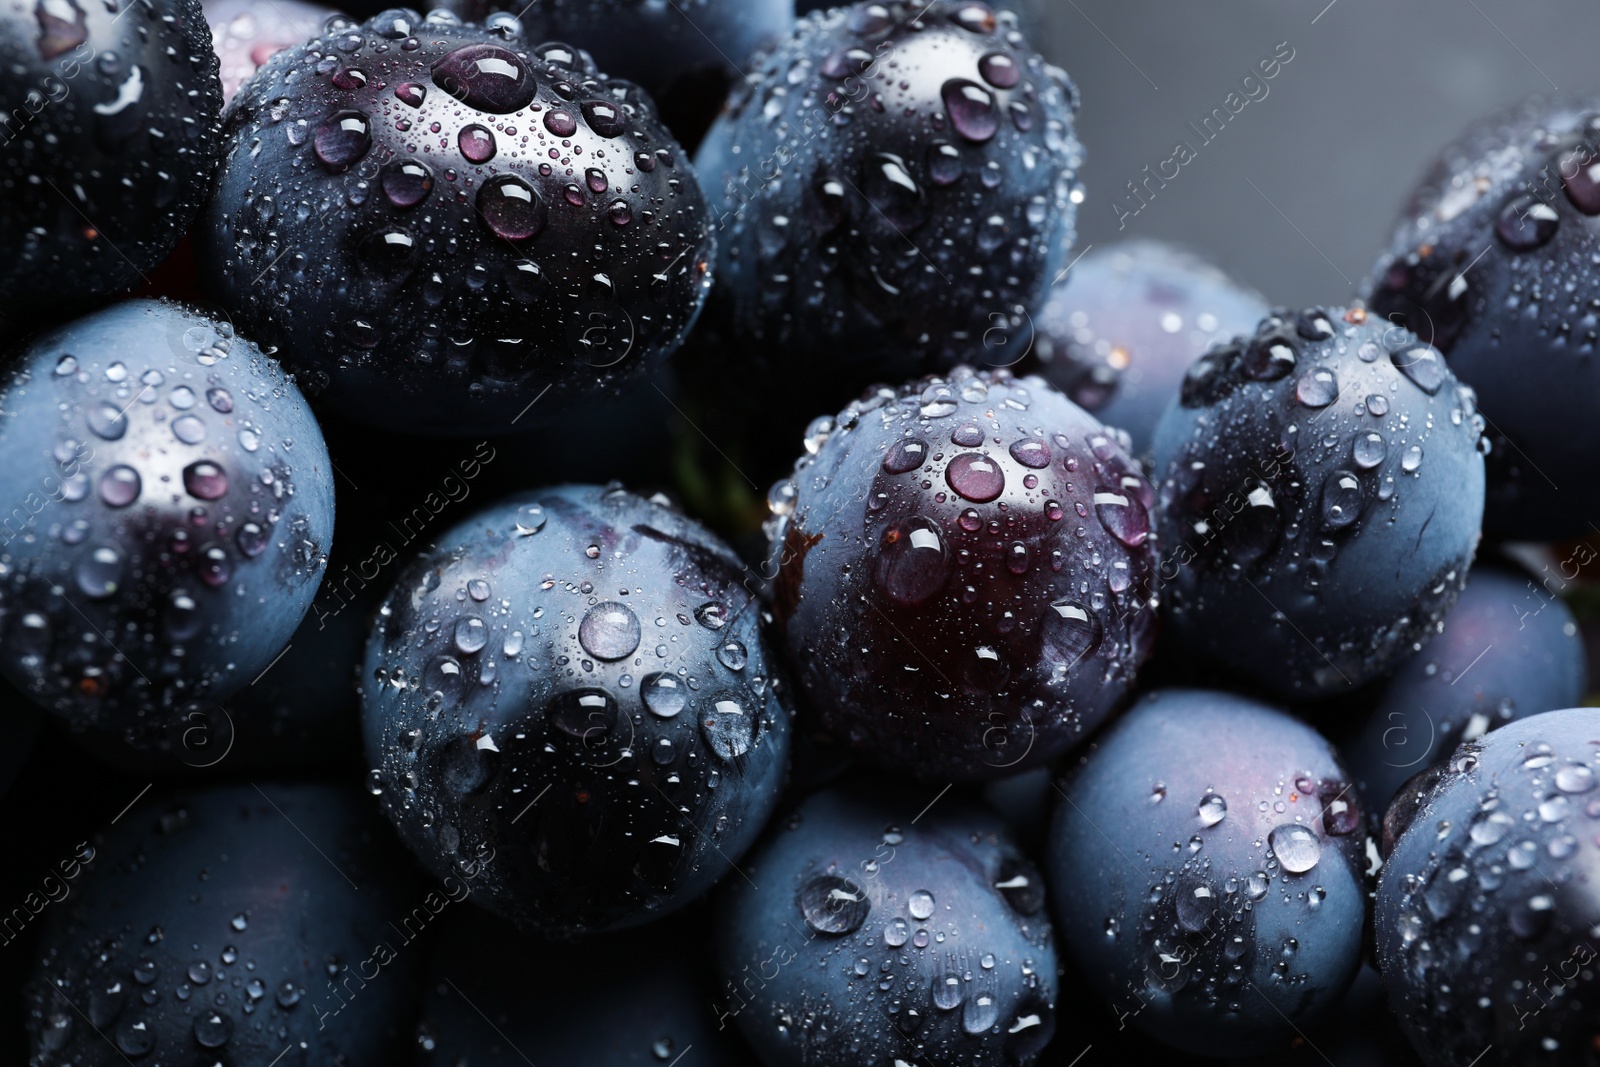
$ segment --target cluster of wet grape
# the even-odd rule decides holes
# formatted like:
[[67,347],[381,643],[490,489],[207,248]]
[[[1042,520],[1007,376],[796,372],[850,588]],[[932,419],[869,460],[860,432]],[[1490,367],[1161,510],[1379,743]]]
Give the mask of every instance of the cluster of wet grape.
[[22,993],[0,1017],[5,1062],[266,1067],[385,1064],[1071,1065],[1105,1048],[1165,1062],[1594,1065],[1600,946],[1600,714],[1585,707],[1600,398],[1600,99],[1537,98],[1488,119],[1442,153],[1354,302],[1279,308],[1189,252],[1146,240],[1078,252],[1078,89],[1040,47],[1037,3],[871,0],[829,9],[785,0],[545,0],[516,12],[475,0],[341,13],[304,0],[0,0],[0,776],[5,810],[28,821],[0,879],[0,982]]

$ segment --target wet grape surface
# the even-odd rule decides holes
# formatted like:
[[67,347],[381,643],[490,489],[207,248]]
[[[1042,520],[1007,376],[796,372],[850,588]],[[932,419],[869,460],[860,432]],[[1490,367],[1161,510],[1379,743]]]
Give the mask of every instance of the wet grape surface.
[[1414,652],[1459,595],[1479,540],[1484,495],[1483,424],[1472,391],[1456,382],[1437,349],[1363,311],[1313,308],[1301,312],[1279,311],[1261,321],[1254,333],[1214,347],[1192,365],[1156,431],[1152,472],[1160,487],[1156,521],[1164,544],[1161,568],[1167,620],[1181,642],[1286,698],[1316,698],[1350,690],[1382,674]]
[[333,470],[319,430],[303,397],[277,364],[227,324],[172,303],[125,302],[38,338],[18,354],[0,384],[0,449],[12,460],[0,466],[0,496],[14,503],[0,548],[0,620],[6,637],[0,663],[11,682],[76,727],[108,730],[130,748],[174,752],[191,712],[209,713],[258,676],[282,650],[315,596],[333,537]]
[[821,722],[870,759],[924,777],[996,778],[1045,762],[1082,741],[1125,692],[1154,641],[1157,545],[1151,512],[1155,492],[1118,437],[1042,380],[960,368],[952,374],[870,392],[835,416],[816,420],[791,478],[773,487],[768,528],[776,610],[803,690],[814,703]]
[[705,530],[661,501],[636,496],[618,487],[569,486],[512,497],[448,532],[435,550],[401,571],[369,642],[363,678],[364,730],[373,792],[415,853],[440,877],[492,854],[483,883],[484,905],[530,930],[557,936],[632,926],[682,906],[731,871],[775,805],[791,732],[786,687],[767,651],[762,607],[743,583],[746,568]]
[[273,55],[229,108],[225,133],[225,161],[196,245],[203,279],[245,332],[274,349],[320,402],[358,421],[415,432],[456,436],[536,424],[549,410],[635,386],[681,343],[710,287],[714,239],[697,179],[646,93],[630,83],[606,78],[582,51],[529,39],[512,17],[483,26],[397,8],[364,23],[334,18],[315,39]]

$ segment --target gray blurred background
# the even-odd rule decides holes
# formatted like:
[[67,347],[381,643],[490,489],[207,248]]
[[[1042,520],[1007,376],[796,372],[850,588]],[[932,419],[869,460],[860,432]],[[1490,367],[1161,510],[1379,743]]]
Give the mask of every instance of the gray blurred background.
[[[1083,94],[1078,133],[1086,148],[1086,199],[1080,209],[1078,250],[1128,237],[1160,238],[1189,246],[1279,304],[1341,303],[1356,295],[1406,196],[1440,148],[1480,115],[1535,92],[1600,92],[1600,4],[1587,0],[1337,0],[1233,0],[1189,3],[1122,0],[1044,0],[1048,33],[1042,50],[1071,73]],[[1207,145],[1186,123],[1200,121],[1286,40],[1295,52],[1259,101],[1247,103]],[[1187,141],[1198,154],[1119,231],[1116,201],[1136,207],[1125,186],[1170,157],[1178,141]]]

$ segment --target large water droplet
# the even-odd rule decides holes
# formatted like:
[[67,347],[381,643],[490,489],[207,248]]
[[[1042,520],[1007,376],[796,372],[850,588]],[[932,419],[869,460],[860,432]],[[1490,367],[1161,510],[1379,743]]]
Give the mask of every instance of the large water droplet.
[[1482,813],[1475,818],[1468,831],[1469,838],[1476,844],[1483,846],[1493,845],[1502,840],[1514,825],[1514,821],[1504,811],[1493,811],[1486,814]]
[[171,425],[174,437],[184,444],[193,445],[198,444],[204,440],[207,435],[207,427],[203,420],[194,415],[183,415],[174,420]]
[[1037,438],[1029,437],[1014,442],[1010,447],[1009,452],[1014,459],[1024,466],[1033,469],[1044,469],[1049,466],[1053,457],[1047,442]]
[[626,132],[627,126],[625,115],[618,106],[606,101],[590,101],[582,104],[581,109],[586,122],[594,133],[605,138],[614,138]]
[[216,500],[221,498],[227,493],[228,481],[226,473],[221,466],[211,461],[202,460],[191,464],[184,468],[182,475],[185,488],[190,495],[202,500]]
[[447,93],[471,107],[492,114],[509,114],[527,107],[536,97],[537,83],[530,68],[515,52],[496,44],[472,44],[454,50],[436,62],[432,69],[432,82]]
[[1564,189],[1569,200],[1579,211],[1588,216],[1600,215],[1600,162],[1591,162],[1586,160],[1587,165],[1579,167],[1574,175],[1568,178],[1562,170]]
[[1512,908],[1509,917],[1509,925],[1514,935],[1523,940],[1532,940],[1542,935],[1548,928],[1553,917],[1554,898],[1546,894],[1536,894],[1523,903]]
[[1430,396],[1436,394],[1445,380],[1447,371],[1443,358],[1439,351],[1431,345],[1419,343],[1402,347],[1390,354],[1393,364],[1409,379]]
[[1307,370],[1297,381],[1296,394],[1301,403],[1312,408],[1324,408],[1338,398],[1339,391],[1337,380],[1333,371],[1323,366]]
[[496,235],[509,241],[518,242],[531,240],[544,231],[548,221],[548,207],[535,189],[515,176],[505,175],[487,181],[480,190],[477,199],[479,212],[485,224]]
[[927,199],[923,191],[912,176],[910,168],[902,157],[891,153],[881,152],[870,157],[862,163],[862,191],[873,205],[892,226],[901,231],[914,230],[926,223],[929,217]]
[[847,879],[831,874],[824,874],[811,879],[802,886],[797,897],[797,903],[808,926],[818,933],[834,935],[848,934],[860,928],[870,912],[870,903],[863,889]]
[[1352,458],[1356,465],[1365,470],[1370,470],[1380,465],[1386,457],[1386,445],[1382,436],[1375,432],[1367,432],[1356,437],[1352,446]]
[[1218,906],[1217,892],[1201,878],[1191,873],[1187,873],[1179,879],[1174,889],[1174,902],[1177,921],[1180,928],[1188,933],[1195,933],[1204,929]]
[[127,997],[122,982],[118,981],[110,984],[97,983],[90,989],[88,1017],[91,1025],[99,1029],[109,1027],[120,1015],[126,1003]]
[[97,599],[109,597],[117,591],[122,573],[124,560],[121,552],[113,546],[103,545],[91,549],[80,561],[76,570],[77,585],[86,596]]
[[1007,89],[1015,87],[1020,79],[1020,69],[1014,58],[1004,52],[992,52],[981,57],[978,63],[979,71],[984,80],[996,88]]
[[272,544],[272,539],[260,523],[241,523],[234,535],[234,542],[247,560],[251,560],[267,550],[267,545]]
[[1130,547],[1136,547],[1144,543],[1150,532],[1148,512],[1137,496],[1120,490],[1102,487],[1096,490],[1094,497],[1095,510],[1104,528],[1119,541]]
[[115,1044],[119,1050],[129,1056],[142,1056],[149,1053],[154,1048],[156,1041],[155,1031],[142,1020],[129,1020],[121,1025],[116,1032]]
[[1320,310],[1304,311],[1296,317],[1296,332],[1303,339],[1314,342],[1331,339],[1335,334],[1335,330],[1326,313]]
[[1202,827],[1212,827],[1223,821],[1227,813],[1227,804],[1225,798],[1213,792],[1208,792],[1201,800],[1197,807],[1197,813]]
[[711,630],[721,630],[729,620],[729,611],[726,605],[718,601],[708,601],[695,609],[694,614],[697,621],[702,625]]
[[362,264],[379,277],[390,279],[398,279],[407,275],[416,261],[416,243],[412,235],[402,230],[391,230],[371,234],[362,242],[359,252]]
[[985,987],[976,991],[969,997],[963,1010],[962,1027],[965,1032],[973,1035],[986,1033],[998,1022],[999,1010],[998,996],[992,988]]
[[547,130],[556,136],[564,138],[570,137],[577,132],[577,121],[570,111],[562,108],[553,108],[546,113],[543,121]]
[[480,743],[488,738],[464,736],[451,740],[440,755],[439,780],[446,791],[458,798],[482,792],[493,778],[498,766],[498,750]]
[[207,544],[200,549],[197,555],[197,565],[198,573],[202,581],[212,588],[218,588],[226,584],[231,576],[232,564],[225,549],[221,545]]
[[950,1011],[960,1006],[964,999],[965,993],[961,974],[955,960],[949,957],[941,957],[938,961],[931,983],[932,1001],[935,1007],[942,1011]]
[[1566,793],[1579,794],[1588,792],[1595,787],[1596,779],[1589,767],[1579,764],[1570,764],[1558,770],[1554,778],[1557,788]]
[[362,71],[356,68],[344,68],[335,72],[330,81],[333,86],[342,90],[351,91],[365,87],[368,81],[367,75]]
[[1246,377],[1259,381],[1269,381],[1283,378],[1295,368],[1297,361],[1295,346],[1283,336],[1269,336],[1253,339],[1246,348],[1240,362],[1240,368]]
[[551,723],[563,733],[582,742],[586,749],[601,750],[618,728],[618,705],[606,690],[590,688],[561,694],[551,701],[549,715]]
[[1070,668],[1097,649],[1102,638],[1102,628],[1098,617],[1082,604],[1067,598],[1061,598],[1052,603],[1044,618],[1044,652],[1053,660]]
[[497,151],[497,145],[493,134],[487,127],[477,124],[470,124],[461,129],[457,137],[459,151],[470,163],[482,165],[492,159]]
[[970,32],[981,34],[989,34],[995,32],[998,22],[995,12],[988,4],[980,2],[972,2],[964,4],[949,16],[952,22]]
[[366,155],[372,144],[371,125],[366,115],[358,111],[346,110],[337,113],[318,126],[313,145],[315,154],[327,169],[334,173],[341,173]]
[[897,440],[887,450],[882,465],[884,471],[891,474],[902,474],[918,469],[926,461],[928,454],[928,446],[922,439],[913,437]]
[[1280,864],[1286,872],[1297,874],[1311,870],[1319,862],[1321,846],[1317,835],[1307,827],[1295,824],[1284,824],[1273,829],[1269,835],[1269,845]]
[[748,661],[748,652],[744,645],[736,640],[729,640],[719,647],[717,651],[718,660],[731,671],[743,671]]
[[706,743],[723,762],[732,762],[747,753],[754,744],[759,723],[756,716],[747,713],[737,700],[725,696],[712,701],[700,717],[701,734]]
[[42,59],[49,61],[85,43],[89,37],[85,13],[75,0],[41,0],[34,7],[39,26],[38,48]]
[[388,163],[380,173],[380,184],[385,197],[396,207],[405,208],[414,207],[427,198],[433,188],[433,176],[431,170],[423,163],[407,160]]
[[1322,805],[1322,819],[1325,832],[1334,836],[1346,836],[1356,831],[1362,825],[1354,797],[1354,792],[1350,786],[1336,781],[1323,781],[1319,787],[1318,798]]
[[1005,479],[999,463],[987,456],[977,453],[963,453],[952,459],[946,468],[946,481],[953,490],[965,499],[977,503],[986,503],[994,500],[1000,496],[1005,486]]
[[941,536],[932,522],[921,518],[915,518],[902,525],[887,528],[882,535],[874,576],[878,588],[896,602],[910,606],[922,605],[939,593],[948,577],[950,563]]
[[959,402],[956,397],[955,391],[948,383],[936,381],[924,389],[919,398],[921,402],[920,414],[927,418],[941,418],[953,414],[959,407]]
[[193,1026],[193,1033],[197,1043],[206,1048],[219,1048],[227,1043],[232,1034],[233,1024],[231,1017],[215,1010],[204,1010],[195,1019]]
[[941,89],[941,96],[953,128],[963,137],[973,142],[982,143],[994,138],[999,126],[999,118],[994,96],[989,90],[968,79],[954,78],[946,81]]
[[688,699],[687,687],[677,679],[668,674],[656,673],[645,678],[640,687],[641,696],[647,709],[660,718],[673,718],[680,714],[687,705]]
[[108,507],[119,508],[129,506],[139,498],[143,486],[138,472],[128,465],[120,464],[110,468],[101,475],[98,488],[100,498]]
[[93,433],[106,440],[120,440],[125,434],[129,425],[126,414],[114,404],[105,400],[89,405],[86,415],[86,422]]
[[927,155],[927,167],[930,179],[936,186],[949,186],[959,180],[963,175],[964,167],[960,150],[947,142],[937,141],[930,146]]
[[625,605],[615,602],[604,602],[589,609],[579,626],[579,642],[590,655],[602,660],[618,660],[630,655],[638,647],[641,637],[641,626],[634,612]]
[[473,654],[481,650],[488,643],[489,631],[488,626],[479,615],[466,615],[457,620],[454,630],[454,642],[457,650],[464,654]]
[[542,507],[536,504],[532,504],[523,507],[519,510],[515,524],[515,533],[520,537],[532,536],[540,531],[544,526],[547,520],[547,515]]
[[438,692],[448,698],[458,697],[462,687],[462,669],[459,661],[450,656],[437,656],[429,663],[424,672],[423,682],[426,693]]
[[819,68],[821,75],[836,81],[863,74],[870,68],[874,60],[873,54],[865,49],[858,47],[846,47],[835,50],[824,59]]
[[1359,518],[1363,508],[1365,495],[1361,481],[1355,474],[1347,471],[1335,471],[1324,485],[1322,497],[1322,520],[1325,527],[1331,529],[1342,529],[1352,524]]
[[1496,222],[1495,231],[1502,242],[1509,248],[1516,251],[1528,251],[1541,247],[1553,238],[1560,225],[1560,215],[1555,209],[1532,196],[1521,196],[1508,203]]
[[1045,886],[1037,870],[1027,860],[1014,857],[1007,857],[1001,861],[995,887],[1011,907],[1025,915],[1037,914],[1043,908],[1045,901]]
[[200,632],[203,617],[198,604],[188,592],[180,589],[174,591],[169,595],[167,604],[163,614],[163,629],[167,638],[177,644],[192,639]]
[[1225,546],[1231,563],[1235,565],[1250,564],[1268,554],[1275,546],[1282,529],[1282,517],[1278,511],[1276,499],[1268,485],[1258,484],[1246,492],[1244,508],[1223,524],[1218,532],[1219,541]]

